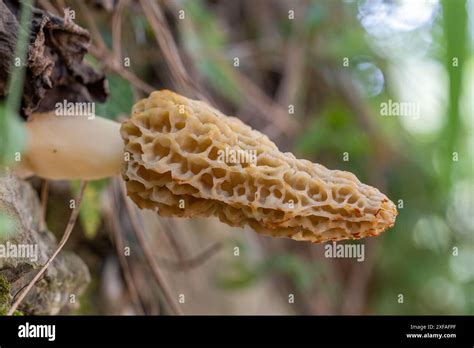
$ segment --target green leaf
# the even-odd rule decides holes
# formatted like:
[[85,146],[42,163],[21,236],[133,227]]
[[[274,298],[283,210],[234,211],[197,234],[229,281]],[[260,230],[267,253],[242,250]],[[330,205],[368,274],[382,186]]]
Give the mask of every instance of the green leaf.
[[216,277],[216,286],[225,290],[236,290],[246,288],[252,285],[258,280],[262,273],[262,269],[258,263],[257,264],[253,263],[248,260],[248,245],[240,240],[235,239],[228,242],[233,248],[237,247],[239,250],[239,256],[230,260],[220,267]]
[[308,289],[312,284],[315,276],[321,271],[299,258],[293,255],[284,253],[285,254],[278,254],[269,256],[265,261],[263,268],[268,272],[276,272],[284,274],[289,277],[293,284],[300,290]]
[[134,104],[134,96],[132,88],[129,82],[118,75],[112,74],[107,77],[110,93],[106,103],[96,105],[96,114],[103,117],[111,119],[116,119],[120,115],[130,115],[132,107]]
[[[82,200],[79,214],[79,218],[86,237],[89,239],[93,239],[96,235],[101,222],[100,196],[103,189],[109,181],[106,179],[94,181],[89,182],[84,192],[83,200]],[[79,181],[72,182],[73,191],[77,194],[81,183]]]
[[212,13],[206,10],[206,8],[203,3],[192,0],[190,1],[185,1],[183,5],[184,9],[190,16],[196,27],[201,41],[207,49],[222,49],[224,46],[227,39],[225,35],[225,31],[220,27],[217,17]]
[[341,153],[350,148],[353,156],[365,156],[369,150],[369,140],[367,134],[358,130],[357,126],[347,108],[337,104],[330,104],[324,110],[321,115],[308,126],[302,135],[298,138],[295,146],[297,151],[305,155],[313,155],[325,151],[337,153]]
[[228,290],[235,290],[242,289],[248,287],[257,281],[259,277],[260,273],[245,262],[237,262],[227,267],[225,267],[225,271],[218,275],[217,280],[217,286],[223,289]]
[[197,65],[198,69],[209,81],[216,91],[227,98],[235,103],[239,103],[241,101],[240,90],[239,86],[235,81],[232,74],[233,74],[228,65],[220,64],[215,60],[209,59],[201,59]]

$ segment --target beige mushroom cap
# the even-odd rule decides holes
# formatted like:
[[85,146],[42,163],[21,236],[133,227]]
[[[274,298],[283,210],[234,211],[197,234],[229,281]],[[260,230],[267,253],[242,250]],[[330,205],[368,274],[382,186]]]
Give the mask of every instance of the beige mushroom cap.
[[311,242],[324,242],[330,240],[355,239],[377,235],[394,225],[397,213],[395,205],[376,188],[363,184],[352,173],[335,170],[330,170],[319,164],[296,158],[290,153],[282,153],[268,137],[242,123],[239,119],[227,116],[203,102],[192,100],[163,89],[152,93],[149,97],[138,102],[133,108],[131,118],[122,124],[121,133],[125,146],[125,152],[129,154],[123,164],[123,175],[130,198],[140,207],[157,211],[160,215],[185,217],[202,216],[216,216],[223,222],[233,226],[249,225],[258,232],[267,235]]

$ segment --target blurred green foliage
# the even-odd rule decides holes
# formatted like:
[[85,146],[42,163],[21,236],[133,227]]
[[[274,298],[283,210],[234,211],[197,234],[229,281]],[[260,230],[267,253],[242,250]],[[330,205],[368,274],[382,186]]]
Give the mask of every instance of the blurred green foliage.
[[[79,213],[79,219],[85,234],[88,239],[94,239],[100,225],[102,218],[100,199],[101,192],[106,187],[109,182],[108,178],[89,182],[85,189]],[[74,195],[77,196],[79,192],[80,185],[80,181],[72,181],[71,183]]]
[[310,156],[314,154],[316,149],[322,152],[331,152],[335,154],[340,154],[350,149],[351,156],[355,156],[353,160],[359,160],[370,151],[370,144],[367,134],[360,130],[353,117],[350,110],[344,105],[339,103],[332,103],[327,105],[320,115],[314,118],[312,122],[297,140],[295,146],[296,151],[305,156]]
[[246,245],[242,243],[233,243],[238,245],[240,250],[239,256],[226,264],[216,276],[216,284],[220,287],[227,290],[236,290],[251,286],[264,277],[270,275],[274,275],[285,276],[296,289],[302,291],[308,290],[314,282],[316,276],[320,274],[321,270],[314,264],[304,260],[297,256],[290,253],[278,253],[267,255],[264,259],[257,261],[252,261],[248,253]]
[[[474,314],[474,274],[472,261],[474,246],[474,212],[473,137],[474,69],[468,70],[468,62],[473,60],[474,37],[468,30],[468,19],[473,26],[472,13],[469,19],[465,0],[446,0],[430,2],[424,11],[433,11],[428,21],[422,12],[406,21],[408,12],[397,12],[397,6],[410,6],[410,2],[387,2],[378,8],[378,2],[361,1],[312,1],[305,10],[302,22],[296,10],[294,23],[282,18],[276,25],[284,40],[295,40],[306,47],[304,64],[308,64],[297,99],[307,98],[307,116],[302,133],[295,138],[294,149],[297,154],[333,168],[348,170],[370,185],[375,177],[382,183],[379,187],[398,205],[399,214],[395,227],[377,239],[380,244],[375,257],[375,273],[369,287],[367,312],[381,314]],[[418,134],[411,126],[416,121],[421,129],[436,117],[423,110],[418,120],[405,120],[400,117],[380,117],[380,104],[390,99],[403,102],[392,80],[401,77],[388,73],[393,66],[404,68],[410,60],[419,63],[422,70],[425,62],[434,64],[446,73],[447,79],[440,89],[447,94],[447,109],[442,111],[441,129]],[[315,265],[306,263],[296,256],[282,252],[259,262],[237,260],[229,265],[229,273],[219,281],[226,288],[238,288],[252,285],[268,273],[287,274],[298,288],[307,289],[317,276]],[[329,73],[335,67],[345,70],[354,83],[354,94],[360,96],[360,104],[366,108],[372,130],[358,120],[357,110],[341,97],[336,81]],[[309,77],[313,71],[318,78],[325,78],[316,103],[311,104],[311,86],[318,85]],[[366,95],[364,89],[372,88],[377,81],[377,75],[369,75],[379,71],[383,78],[381,92]],[[199,38],[206,49],[226,51],[226,43],[219,39],[216,44]],[[217,27],[210,25],[198,35],[213,38]],[[201,8],[195,15],[203,21],[213,15],[211,10],[204,14]],[[358,70],[357,63],[365,61],[373,65],[374,69]],[[203,75],[226,82],[224,78],[208,71]],[[420,104],[427,103],[417,96],[415,89],[411,94]],[[350,153],[350,161],[342,160],[344,152]],[[401,84],[410,95],[410,84]],[[193,7],[204,6],[202,2],[193,2]],[[436,83],[444,83],[442,76],[437,76]],[[463,94],[469,106],[463,108]],[[383,153],[383,162],[374,157]],[[375,144],[373,130],[380,139]],[[345,58],[349,61],[349,66],[342,66]],[[424,24],[413,25],[415,19]],[[260,43],[269,38],[258,38]],[[431,73],[426,69],[420,75]],[[420,79],[419,84],[427,83]]]
[[240,86],[235,77],[232,57],[227,57],[223,54],[227,40],[223,30],[219,26],[216,16],[211,12],[207,10],[203,3],[198,1],[187,0],[182,2],[182,6],[189,15],[191,22],[191,26],[185,27],[182,33],[184,44],[196,63],[196,67],[205,79],[207,79],[215,91],[237,104],[242,101],[241,91]]
[[[26,136],[25,131],[18,116],[18,111],[21,104],[21,99],[25,70],[23,66],[16,67],[12,61],[10,78],[8,82],[8,94],[5,102],[0,102],[0,171],[3,171],[5,166],[11,165],[14,162],[16,153],[21,153],[25,147],[26,143]],[[25,0],[21,8],[20,27],[21,29],[18,34],[17,44],[15,48],[15,57],[19,58],[21,63],[25,61],[28,41],[28,28],[31,16],[31,0]],[[15,223],[9,216],[4,213],[0,212],[0,241],[7,240],[11,236],[15,229]]]
[[6,166],[10,165],[14,162],[16,153],[20,153],[24,150],[26,138],[25,131],[18,116],[13,112],[6,105],[0,104],[0,166]]
[[14,57],[22,64],[16,67],[15,61],[11,61],[10,75],[7,88],[8,94],[5,103],[0,103],[0,166],[5,166],[11,164],[14,160],[16,152],[21,153],[25,146],[25,133],[18,116],[18,112],[20,108],[23,88],[23,83],[25,72],[24,66],[27,56],[27,49],[29,34],[28,29],[32,12],[32,0],[27,0],[22,3],[21,9],[20,24]]
[[120,115],[128,117],[134,104],[135,100],[132,87],[128,81],[116,74],[109,74],[107,77],[110,93],[107,101],[96,105],[96,113],[97,115],[111,119],[116,119]]

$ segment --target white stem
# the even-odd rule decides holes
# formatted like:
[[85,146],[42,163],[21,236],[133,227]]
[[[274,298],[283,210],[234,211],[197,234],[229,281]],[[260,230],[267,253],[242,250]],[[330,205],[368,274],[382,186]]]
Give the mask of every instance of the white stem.
[[22,157],[20,166],[16,169],[16,173],[23,176],[35,175],[47,179],[70,179],[92,180],[119,175],[123,158],[123,142],[120,135],[120,124],[116,122],[100,117],[90,118],[79,116],[58,116],[53,113],[36,114],[25,125],[28,137],[26,150]]

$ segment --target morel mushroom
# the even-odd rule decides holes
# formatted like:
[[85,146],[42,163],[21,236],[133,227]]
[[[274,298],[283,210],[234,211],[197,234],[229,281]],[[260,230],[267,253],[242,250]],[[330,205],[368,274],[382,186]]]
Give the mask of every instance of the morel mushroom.
[[248,225],[258,232],[267,235],[311,242],[324,242],[330,240],[355,239],[377,235],[393,225],[397,214],[395,205],[375,188],[361,183],[354,175],[348,172],[328,169],[321,165],[298,159],[292,153],[282,153],[268,137],[242,123],[239,119],[227,116],[203,102],[192,100],[166,90],[154,92],[134,105],[131,117],[121,125],[119,134],[119,124],[97,117],[93,120],[64,118],[51,115],[39,115],[26,125],[31,139],[21,169],[23,173],[32,173],[45,178],[58,179],[91,179],[118,174],[121,170],[130,197],[141,209],[153,209],[163,216],[193,217],[198,216],[215,216],[232,227]]

